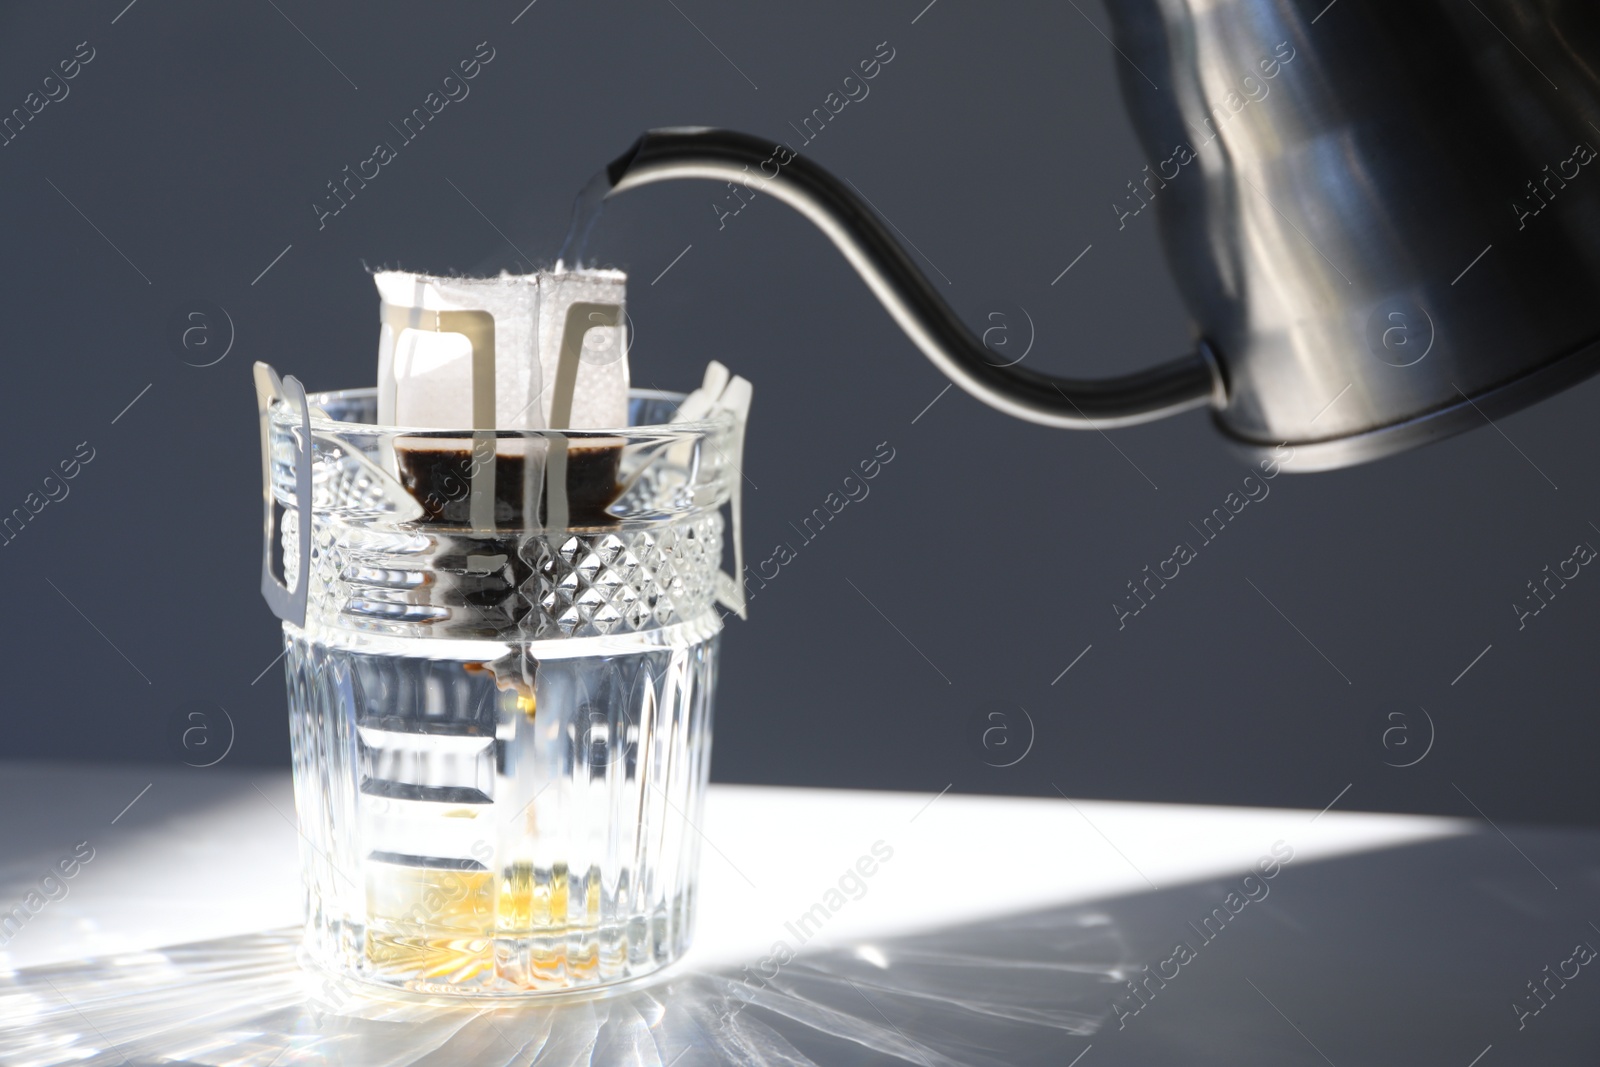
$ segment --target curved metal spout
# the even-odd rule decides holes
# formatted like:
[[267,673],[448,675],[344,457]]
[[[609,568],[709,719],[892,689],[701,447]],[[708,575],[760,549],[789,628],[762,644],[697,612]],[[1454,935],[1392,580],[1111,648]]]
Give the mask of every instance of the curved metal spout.
[[671,128],[649,131],[606,169],[612,195],[655,182],[691,178],[737,183],[769,194],[799,211],[831,239],[902,328],[941,372],[976,398],[1004,413],[1039,424],[1070,429],[1098,429],[1142,423],[1196,407],[1222,404],[1225,392],[1219,368],[1204,348],[1176,360],[1130,374],[1098,380],[1062,378],[1004,364],[957,316],[864,203],[835,177],[783,145],[731,131],[708,128]]

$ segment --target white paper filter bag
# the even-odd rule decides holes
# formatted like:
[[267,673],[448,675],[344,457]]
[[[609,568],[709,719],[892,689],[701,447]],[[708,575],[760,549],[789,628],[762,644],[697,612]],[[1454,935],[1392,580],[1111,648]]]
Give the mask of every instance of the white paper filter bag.
[[434,276],[400,271],[379,271],[373,276],[382,301],[378,383],[378,421],[383,424],[423,428],[524,429],[561,428],[594,429],[627,425],[628,364],[626,356],[625,273],[612,271],[579,270],[480,279]]

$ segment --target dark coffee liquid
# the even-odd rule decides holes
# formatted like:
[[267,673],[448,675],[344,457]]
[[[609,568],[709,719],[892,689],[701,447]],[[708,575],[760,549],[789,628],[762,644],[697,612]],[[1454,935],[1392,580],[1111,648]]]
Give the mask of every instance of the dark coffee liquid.
[[[529,506],[524,503],[526,464],[520,439],[501,440],[494,458],[494,532],[486,534],[472,529],[472,482],[477,463],[470,439],[408,438],[396,442],[395,451],[401,482],[425,510],[415,524],[434,534],[428,580],[404,593],[406,603],[448,608],[454,632],[487,637],[502,635],[524,624],[537,610],[536,572],[547,551],[531,549],[527,534],[545,526],[548,514],[548,492],[541,491],[542,478],[534,483],[536,499]],[[618,522],[607,510],[619,496],[620,444],[566,442],[567,528],[613,528]],[[549,457],[536,442],[536,462],[545,464]],[[530,506],[538,512],[536,518],[525,513]],[[564,447],[561,441],[551,441],[550,448]]]
[[[414,439],[397,441],[395,451],[401,482],[425,511],[420,524],[471,528],[472,481],[478,462],[468,441],[436,439]],[[613,527],[617,520],[607,511],[620,494],[619,474],[622,445],[566,443],[566,490],[569,527]],[[537,493],[535,522],[525,514],[524,485],[526,461],[521,451],[511,451],[505,446],[523,442],[503,442],[494,457],[494,525],[497,530],[509,533],[544,525],[548,520],[548,492]],[[552,442],[550,447],[561,447],[561,442]]]

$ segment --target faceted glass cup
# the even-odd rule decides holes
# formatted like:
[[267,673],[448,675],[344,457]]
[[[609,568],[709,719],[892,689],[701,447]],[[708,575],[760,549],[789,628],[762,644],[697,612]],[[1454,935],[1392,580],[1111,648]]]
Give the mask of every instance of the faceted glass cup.
[[304,409],[281,393],[262,400],[269,543],[268,573],[304,597],[304,622],[288,610],[284,628],[295,788],[307,901],[305,954],[310,964],[337,975],[425,993],[515,995],[595,986],[640,977],[680,957],[692,936],[702,796],[708,770],[718,638],[733,579],[722,572],[724,505],[736,506],[741,426],[729,415],[671,423],[680,395],[635,390],[627,428],[603,431],[440,431],[371,425],[377,403],[371,389],[312,395]]

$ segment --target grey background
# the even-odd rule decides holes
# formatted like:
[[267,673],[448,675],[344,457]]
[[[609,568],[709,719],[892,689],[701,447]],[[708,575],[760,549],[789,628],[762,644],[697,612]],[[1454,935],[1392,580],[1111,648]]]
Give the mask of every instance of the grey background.
[[[978,5],[957,0],[745,6],[723,0],[356,4],[95,2],[7,7],[0,17],[0,112],[9,112],[85,39],[96,57],[0,156],[6,396],[0,512],[10,512],[85,440],[95,457],[0,555],[6,589],[4,757],[171,760],[184,709],[225,709],[235,731],[229,765],[285,763],[288,749],[276,622],[258,598],[259,472],[250,361],[265,359],[317,389],[369,384],[376,363],[376,300],[365,265],[444,270],[556,253],[576,188],[647,126],[712,123],[783,138],[883,41],[895,58],[804,152],[854,182],[912,242],[968,321],[1036,340],[1029,364],[1078,374],[1128,369],[1178,353],[1190,339],[1149,212],[1119,230],[1110,205],[1145,163],[1125,118],[1099,3]],[[725,635],[714,777],[735,781],[1205,802],[1480,813],[1496,820],[1592,821],[1598,579],[1583,574],[1520,633],[1510,603],[1582,539],[1598,543],[1592,382],[1492,427],[1375,466],[1282,478],[1121,632],[1111,605],[1247,473],[1199,413],[1107,436],[1051,431],[1008,420],[944,385],[817,232],[766,197],[719,225],[714,186],[645,189],[614,204],[595,235],[598,259],[630,270],[636,382],[683,389],[716,357],[757,384],[747,458],[746,547],[757,561],[787,540],[799,551]],[[311,204],[484,40],[496,51],[464,101],[451,105],[322,231]],[[237,337],[214,367],[185,366],[166,326],[200,299],[225,307]],[[883,441],[896,457],[812,544],[792,530]]]

